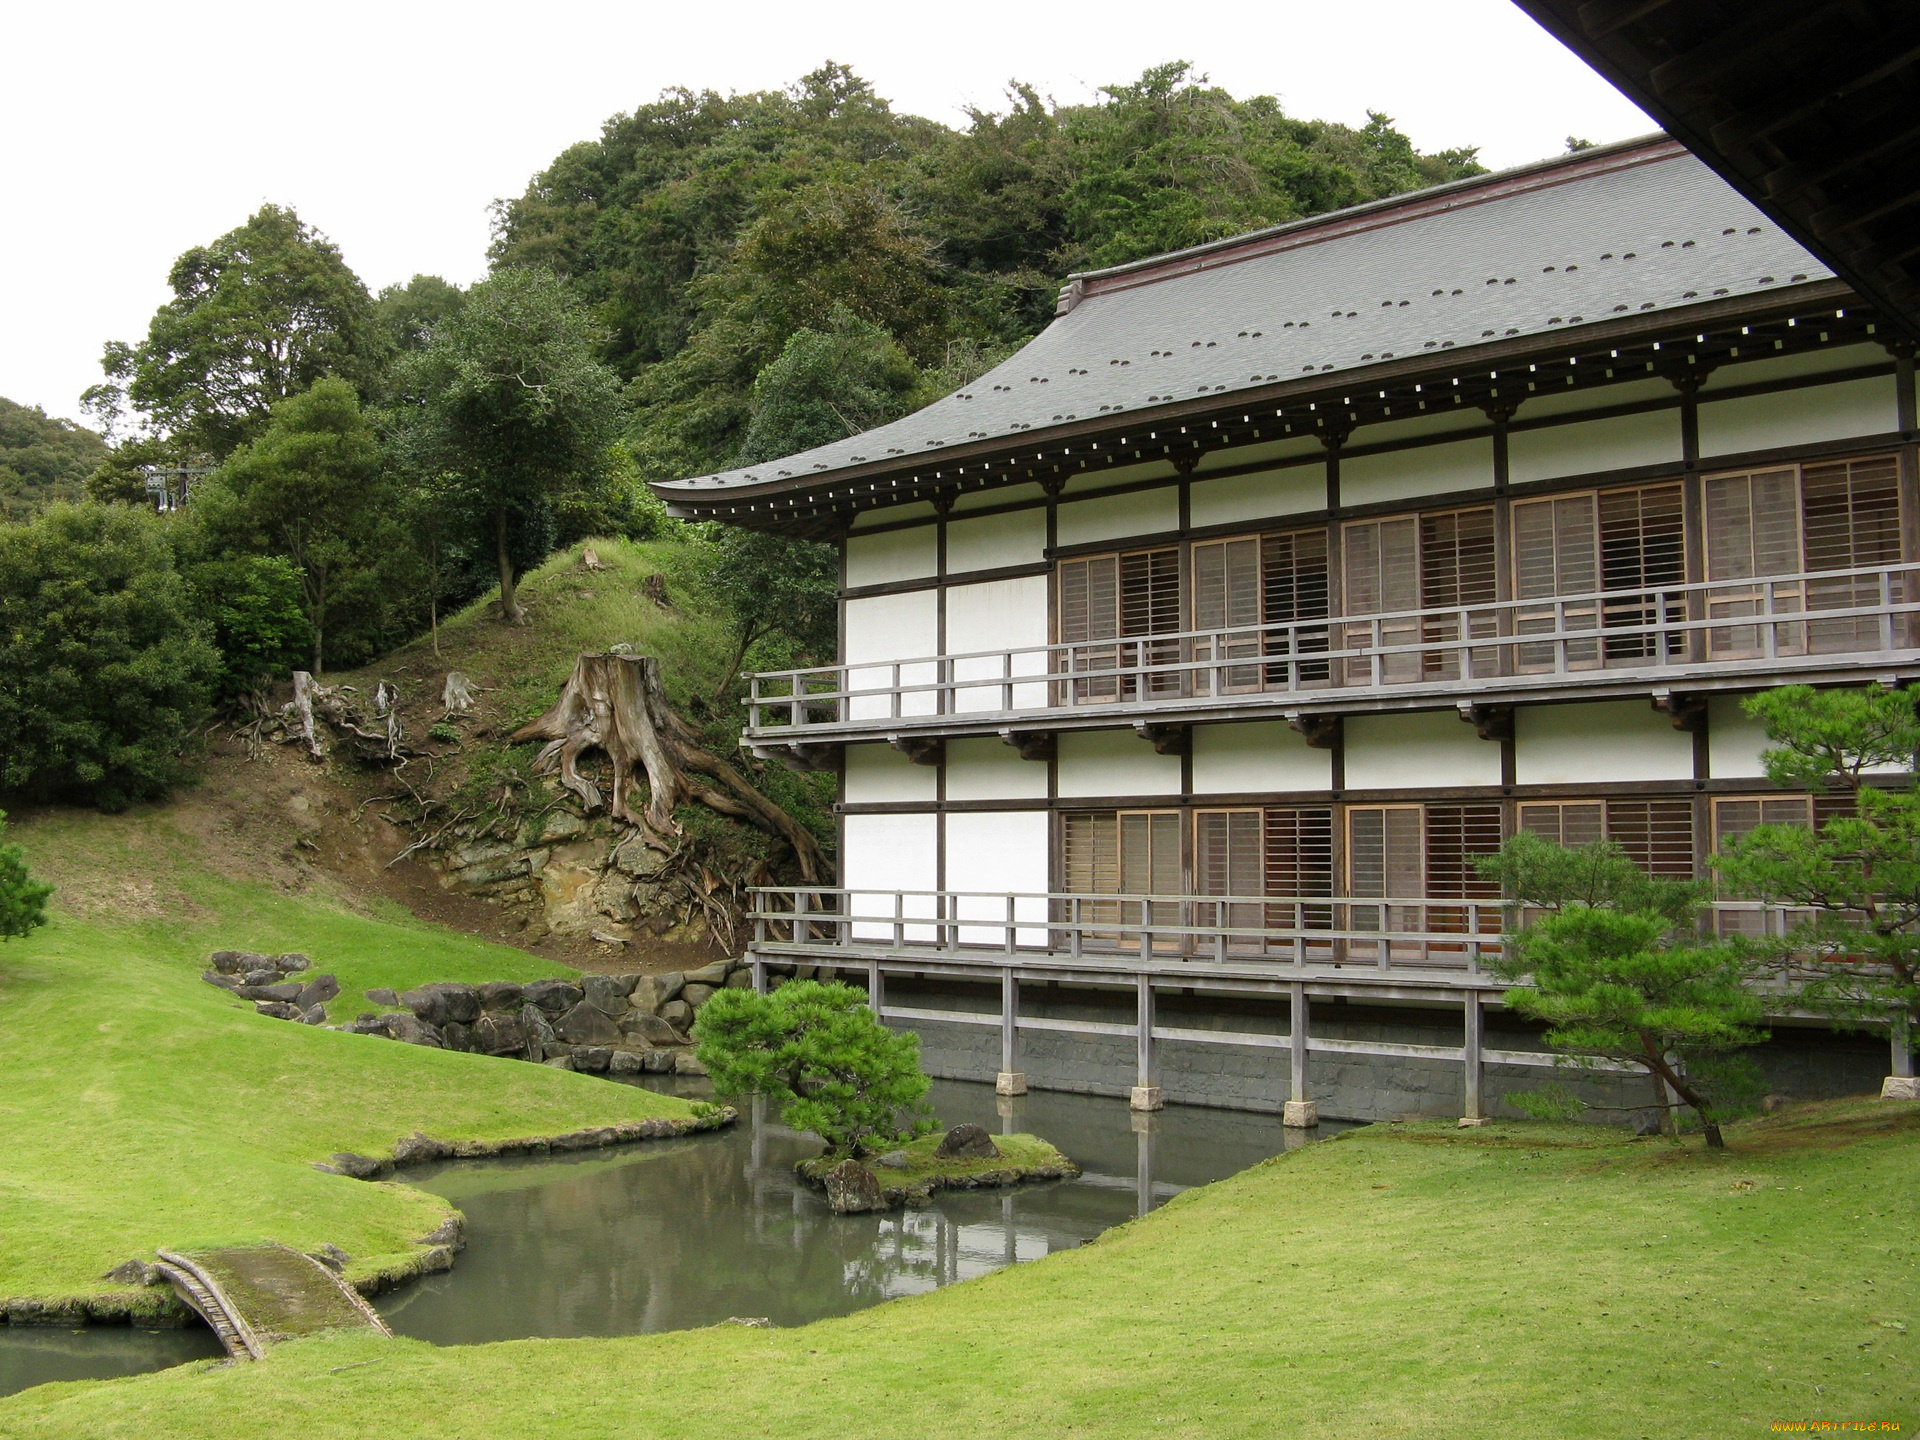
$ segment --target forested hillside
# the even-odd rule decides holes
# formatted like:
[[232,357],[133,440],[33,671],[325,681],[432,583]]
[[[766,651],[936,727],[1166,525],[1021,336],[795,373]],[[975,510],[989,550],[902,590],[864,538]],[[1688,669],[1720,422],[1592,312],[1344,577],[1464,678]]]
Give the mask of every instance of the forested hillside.
[[[286,205],[273,203],[177,259],[145,336],[105,346],[103,381],[83,401],[117,445],[17,406],[0,416],[0,794],[121,805],[163,792],[181,773],[187,739],[212,712],[257,710],[296,667],[320,674],[373,665],[491,591],[497,620],[521,624],[520,578],[560,547],[594,536],[677,546],[715,622],[714,673],[825,657],[833,642],[833,559],[823,546],[672,523],[644,482],[787,453],[888,420],[951,390],[1045,325],[1064,275],[1477,172],[1472,150],[1424,155],[1381,114],[1361,129],[1288,116],[1272,97],[1235,98],[1176,62],[1069,106],[1021,86],[960,129],[897,113],[856,74],[830,63],[783,91],[728,95],[675,91],[607,122],[498,207],[490,276],[465,289],[428,274],[372,294],[337,246]],[[701,723],[727,734],[736,697],[722,680]]]

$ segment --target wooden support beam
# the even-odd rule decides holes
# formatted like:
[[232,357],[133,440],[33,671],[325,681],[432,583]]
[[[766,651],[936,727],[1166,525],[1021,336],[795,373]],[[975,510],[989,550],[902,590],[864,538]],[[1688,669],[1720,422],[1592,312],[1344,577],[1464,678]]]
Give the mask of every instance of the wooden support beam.
[[1707,712],[1707,696],[1695,694],[1680,695],[1669,691],[1655,691],[1651,697],[1651,704],[1655,710],[1670,717],[1674,729],[1688,733],[1698,733],[1705,727]]
[[1485,1119],[1482,1088],[1483,1072],[1483,1013],[1480,995],[1477,991],[1466,991],[1463,996],[1464,1004],[1463,1038],[1464,1086],[1462,1122]]
[[1309,1045],[1309,1003],[1304,982],[1294,982],[1290,988],[1290,1073],[1289,1098],[1284,1107],[1283,1124],[1292,1128],[1313,1128],[1318,1124],[1317,1109],[1308,1092],[1307,1060]]
[[1184,724],[1170,724],[1141,721],[1136,723],[1134,728],[1141,738],[1147,741],[1158,755],[1185,756],[1191,753],[1191,726]]
[[1285,716],[1288,727],[1300,733],[1310,747],[1318,749],[1333,749],[1339,742],[1342,735],[1342,717],[1336,714],[1306,714],[1299,712],[1291,712]]
[[1045,762],[1055,758],[1057,751],[1057,738],[1055,733],[1050,731],[1018,731],[1010,729],[1004,729],[998,732],[1002,742],[1014,748],[1022,760]]
[[888,742],[891,747],[907,756],[912,764],[923,766],[938,766],[944,758],[944,740],[936,736],[904,735],[895,733],[888,736]]
[[1136,979],[1136,1034],[1137,1080],[1130,1096],[1130,1108],[1136,1111],[1156,1111],[1164,1106],[1164,1094],[1157,1081],[1154,1045],[1155,996],[1151,977],[1142,973]]
[[1462,702],[1457,706],[1460,719],[1474,727],[1480,739],[1495,742],[1505,742],[1514,737],[1514,705],[1492,705],[1473,702]]

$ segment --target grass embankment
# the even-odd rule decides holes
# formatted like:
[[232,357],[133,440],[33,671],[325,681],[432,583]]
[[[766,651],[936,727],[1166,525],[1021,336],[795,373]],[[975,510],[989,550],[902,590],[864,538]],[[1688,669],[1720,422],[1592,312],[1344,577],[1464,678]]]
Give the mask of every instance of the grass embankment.
[[675,1437],[1060,1436],[1712,1437],[1763,1435],[1774,1420],[1893,1421],[1908,1435],[1920,1414],[1920,1241],[1910,1220],[1920,1174],[1920,1108],[1857,1100],[1733,1127],[1724,1155],[1570,1126],[1506,1124],[1466,1133],[1436,1124],[1373,1127],[1295,1153],[1189,1195],[1081,1250],[838,1320],[780,1332],[731,1327],[619,1340],[524,1341],[463,1349],[343,1337],[291,1343],[260,1364],[215,1371],[201,1366],[109,1383],[41,1388],[0,1403],[0,1432],[21,1436],[235,1437],[256,1435],[442,1437],[654,1436],[667,1416]]
[[332,1242],[354,1256],[350,1276],[405,1270],[419,1253],[414,1243],[446,1218],[445,1202],[401,1184],[370,1184],[315,1171],[311,1164],[341,1150],[381,1156],[416,1128],[442,1139],[496,1140],[555,1133],[689,1111],[683,1101],[539,1066],[410,1046],[269,1019],[198,978],[210,949],[302,950],[343,985],[334,1016],[363,1011],[365,989],[438,980],[525,980],[567,971],[543,959],[423,924],[386,904],[358,913],[319,894],[291,894],[204,868],[202,839],[176,829],[166,808],[120,817],[56,814],[32,818],[15,829],[36,868],[61,884],[53,924],[0,950],[0,1297],[83,1302],[96,1315],[158,1296],[98,1279],[107,1268],[162,1247],[188,1249],[273,1238],[304,1250]]
[[[988,1188],[1014,1185],[1028,1179],[1060,1179],[1079,1175],[1079,1167],[1051,1143],[1030,1134],[998,1135],[993,1137],[998,1156],[977,1158],[947,1158],[936,1153],[944,1135],[931,1133],[899,1148],[905,1163],[891,1166],[875,1158],[866,1162],[891,1201],[907,1197],[900,1192],[917,1192],[921,1200],[935,1191],[950,1188]],[[825,1157],[800,1163],[796,1168],[802,1180],[821,1187],[837,1162]]]

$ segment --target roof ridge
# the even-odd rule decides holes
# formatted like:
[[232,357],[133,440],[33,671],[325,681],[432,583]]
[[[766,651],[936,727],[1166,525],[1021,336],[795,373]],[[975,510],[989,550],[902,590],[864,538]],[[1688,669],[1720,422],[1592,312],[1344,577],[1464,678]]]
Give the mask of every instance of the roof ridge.
[[1484,174],[1451,181],[1101,269],[1070,273],[1061,289],[1056,318],[1091,296],[1143,285],[1369,229],[1404,223],[1465,205],[1485,203],[1688,153],[1682,145],[1657,132]]

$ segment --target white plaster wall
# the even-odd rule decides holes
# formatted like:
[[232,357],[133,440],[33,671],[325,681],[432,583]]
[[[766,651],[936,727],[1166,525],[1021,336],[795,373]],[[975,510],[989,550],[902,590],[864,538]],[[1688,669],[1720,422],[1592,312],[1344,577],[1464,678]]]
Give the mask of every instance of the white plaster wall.
[[1181,765],[1178,756],[1158,755],[1147,741],[1130,729],[1064,733],[1059,736],[1056,768],[1059,796],[1075,798],[1176,795],[1180,794]]
[[1516,782],[1523,785],[1597,783],[1693,779],[1693,739],[1643,699],[1520,707],[1516,714]]
[[1369,456],[1343,457],[1340,465],[1342,505],[1357,505],[1490,488],[1493,482],[1493,453],[1491,436]]
[[[845,658],[848,669],[849,713],[852,719],[884,719],[894,714],[892,697],[884,692],[894,683],[894,667],[867,663],[935,656],[938,637],[938,596],[933,589],[895,595],[864,597],[844,602]],[[936,694],[930,690],[901,696],[901,715],[936,714]],[[931,684],[938,678],[936,664],[901,665],[900,685]]]
[[[1043,675],[1047,673],[1049,578],[1043,574],[949,587],[947,594],[947,653],[962,656],[974,652],[1004,652],[954,662],[955,681],[978,679],[998,681],[1006,675]],[[975,687],[963,686],[955,690],[955,708],[970,712],[1005,709],[1006,689],[1000,683]],[[1046,685],[1040,682],[1013,686],[1013,710],[1042,709],[1047,703]]]
[[[892,939],[896,891],[933,891],[937,889],[938,814],[845,815],[841,862],[842,886],[851,893],[851,914],[865,919],[851,926],[856,939]],[[920,919],[936,914],[932,895],[918,895],[905,897],[904,914]],[[906,926],[905,940],[932,941],[935,937],[934,926]]]
[[968,491],[954,497],[950,513],[957,515],[974,510],[1015,503],[1044,504],[1045,493],[1038,484],[1021,484],[1008,486],[991,485],[983,489]]
[[1760,752],[1769,745],[1763,725],[1744,712],[1739,695],[1712,695],[1708,701],[1708,753],[1710,778],[1721,779],[1762,777],[1765,773],[1759,759]]
[[854,532],[888,526],[909,520],[925,519],[930,521],[936,517],[936,512],[930,502],[917,501],[893,505],[883,505],[875,509],[863,511],[853,519],[851,527]]
[[1035,508],[966,520],[949,521],[947,536],[947,570],[949,577],[963,572],[1042,562],[1045,558],[1046,518],[1044,509]]
[[1708,403],[1703,399],[1699,407],[1700,446],[1705,457],[1892,432],[1898,428],[1895,387],[1892,377],[1878,377]]
[[952,801],[1044,799],[1047,792],[1047,764],[1021,759],[1016,750],[995,737],[948,740],[945,749],[946,797]]
[[1192,786],[1194,794],[1321,791],[1331,788],[1331,751],[1309,747],[1300,735],[1278,720],[1199,726],[1192,733]]
[[1311,435],[1299,435],[1271,441],[1232,446],[1206,453],[1197,461],[1193,479],[1203,480],[1222,470],[1243,468],[1252,464],[1280,460],[1298,456],[1322,456],[1325,450],[1318,438]]
[[1367,424],[1355,430],[1350,443],[1367,446],[1384,443],[1432,438],[1464,429],[1483,427],[1488,423],[1483,412],[1472,406],[1455,406],[1449,403],[1446,407],[1396,420]]
[[937,799],[937,772],[934,767],[914,765],[906,755],[883,743],[848,745],[845,750],[845,801],[850,804],[867,804],[931,801]]
[[1664,402],[1678,414],[1677,397],[1672,385],[1664,379],[1650,379],[1612,382],[1599,389],[1573,389],[1530,395],[1524,399],[1518,413],[1521,418],[1531,420],[1549,416],[1574,414],[1619,405],[1649,401]]
[[937,574],[937,526],[927,525],[870,535],[850,535],[846,542],[846,583],[850,587],[932,578]]
[[1057,511],[1056,538],[1060,547],[1168,533],[1178,528],[1178,491],[1172,486],[1119,494],[1060,504]]
[[1823,349],[1790,355],[1772,354],[1753,360],[1743,359],[1716,367],[1702,387],[1702,394],[1749,384],[1792,378],[1840,369],[1889,363],[1888,353],[1877,345],[1869,343]]
[[963,895],[956,903],[956,918],[982,922],[959,927],[961,944],[1004,947],[1006,941],[1007,897],[1014,896],[1013,920],[1043,923],[1016,926],[1016,945],[1044,945],[1049,871],[1049,817],[1045,811],[967,812],[946,814],[947,890]]
[[1472,726],[1463,722],[1454,710],[1445,711],[1347,717],[1344,726],[1345,784],[1351,791],[1501,784],[1500,745],[1480,738]]
[[1516,430],[1509,435],[1509,470],[1512,483],[1576,476],[1609,470],[1665,463],[1679,463],[1683,457],[1679,412],[1670,409],[1639,414],[1566,423],[1543,430]]
[[1323,464],[1305,464],[1279,470],[1193,483],[1190,490],[1190,520],[1195,527],[1262,520],[1324,509],[1326,502],[1326,472]]
[[1173,485],[1179,476],[1168,461],[1156,460],[1135,464],[1107,466],[1079,473],[1066,481],[1063,494],[1070,499],[1145,480],[1157,479]]

